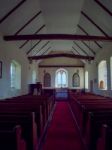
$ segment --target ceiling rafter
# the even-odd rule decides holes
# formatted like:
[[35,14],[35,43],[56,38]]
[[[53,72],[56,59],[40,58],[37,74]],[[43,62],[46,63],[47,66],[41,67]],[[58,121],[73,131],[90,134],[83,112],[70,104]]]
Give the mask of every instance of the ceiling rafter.
[[38,40],[40,41],[36,42],[37,43],[32,46],[34,47],[32,47],[28,50],[26,54],[28,55],[39,43],[43,40]]
[[80,54],[72,45],[73,50],[76,52],[80,55]]
[[[84,28],[79,25],[78,24],[78,28],[87,35],[89,35],[85,30]],[[102,46],[96,41],[93,42],[100,48],[102,48]]]
[[85,54],[88,56],[88,53],[81,47],[74,41],[73,41],[76,46]]
[[50,48],[51,50],[51,47],[48,47],[41,55],[45,54]]
[[[36,34],[42,30],[45,26],[46,25],[42,25],[34,34]],[[27,40],[19,47],[20,49],[24,47],[30,40]]]
[[98,0],[94,0],[99,6],[111,16],[112,16],[112,12],[107,8]]
[[59,54],[53,54],[45,55],[33,56],[29,56],[28,59],[30,60],[34,60],[45,59],[57,57],[67,57],[74,58],[81,59],[94,60],[94,57],[90,56],[77,55],[73,54],[67,54],[69,53],[65,54],[67,53],[63,53]]
[[86,43],[84,41],[80,41],[94,54],[92,55],[96,55],[96,54],[92,48]]
[[87,14],[82,11],[81,10],[81,14],[94,25],[97,29],[107,37],[109,37],[107,33],[99,26],[90,18]]
[[3,15],[5,16],[0,19],[0,24],[4,22],[2,21],[4,21],[15,11],[27,0],[23,0],[19,3],[12,9],[5,15]]
[[27,21],[15,34],[16,36],[18,34],[27,26],[36,18],[42,13],[40,10],[39,12]]
[[6,41],[12,41],[27,40],[78,40],[93,41],[95,40],[100,41],[112,41],[112,37],[100,36],[96,36],[90,35],[92,36],[88,35],[89,36],[85,35],[81,35],[65,34],[35,34],[31,35],[11,35],[5,36],[2,38]]
[[36,51],[35,55],[37,55],[37,53],[41,51],[43,48],[47,46],[50,41],[48,41],[37,51]]
[[76,54],[75,51],[72,50],[72,52],[71,50],[72,54]]

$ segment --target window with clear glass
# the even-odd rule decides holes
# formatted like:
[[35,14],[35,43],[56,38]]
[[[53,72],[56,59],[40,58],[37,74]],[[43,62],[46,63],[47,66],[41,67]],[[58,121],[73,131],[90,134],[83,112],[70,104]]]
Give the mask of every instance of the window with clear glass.
[[56,73],[55,83],[55,87],[59,88],[63,87],[67,87],[68,85],[68,75],[66,70],[62,68],[62,69],[57,70]]
[[98,85],[100,89],[105,90],[107,89],[107,64],[105,60],[104,60],[100,62],[98,66],[98,84],[100,85]]
[[21,87],[21,67],[19,63],[14,60],[11,62],[10,70],[11,82],[11,88],[14,89],[20,89]]
[[33,70],[32,75],[32,83],[36,83],[36,72],[37,71]]
[[85,89],[88,89],[88,83],[89,85],[88,78],[88,71],[85,71]]
[[111,84],[111,90],[112,88],[112,56],[110,59],[110,72]]

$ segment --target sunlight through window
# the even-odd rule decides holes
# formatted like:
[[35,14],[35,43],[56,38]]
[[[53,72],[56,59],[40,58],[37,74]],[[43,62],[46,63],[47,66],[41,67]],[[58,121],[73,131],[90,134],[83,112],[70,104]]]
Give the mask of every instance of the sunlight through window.
[[68,75],[66,70],[62,68],[62,69],[57,70],[56,73],[55,86],[59,88],[63,87],[67,87],[68,85]]

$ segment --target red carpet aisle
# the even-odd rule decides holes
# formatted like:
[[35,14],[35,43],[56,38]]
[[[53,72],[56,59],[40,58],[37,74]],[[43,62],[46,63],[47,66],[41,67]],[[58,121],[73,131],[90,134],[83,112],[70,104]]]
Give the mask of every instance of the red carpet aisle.
[[43,150],[83,150],[79,135],[74,122],[67,102],[57,102],[57,104],[53,115],[53,119],[52,119],[50,127],[48,129],[46,140],[43,146]]

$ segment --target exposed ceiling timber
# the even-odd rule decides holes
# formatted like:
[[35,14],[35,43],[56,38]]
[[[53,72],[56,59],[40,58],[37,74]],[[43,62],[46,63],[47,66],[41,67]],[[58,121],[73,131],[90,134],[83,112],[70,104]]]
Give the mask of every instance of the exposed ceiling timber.
[[[42,30],[45,26],[46,25],[42,25],[34,34],[36,34]],[[19,48],[23,48],[30,40],[26,40]]]
[[93,54],[94,56],[96,54],[92,48],[86,43],[83,41],[82,42]]
[[49,49],[50,51],[51,47],[49,47],[40,55],[44,55],[47,51],[48,52]]
[[74,41],[73,41],[76,46],[86,55],[88,56],[88,53],[80,46],[79,45],[79,44]]
[[[78,26],[78,27],[81,31],[87,35],[89,35],[85,29],[79,25]],[[96,41],[93,42],[100,48],[102,48],[102,46]]]
[[99,6],[111,16],[112,16],[112,12],[107,8],[98,0],[94,0]]
[[37,55],[43,48],[47,46],[50,41],[48,41],[43,45],[42,46],[38,51],[36,51],[35,55]]
[[39,65],[39,68],[50,68],[54,67],[52,68],[56,67],[54,68],[61,67],[70,67],[71,69],[71,67],[84,68],[84,65]]
[[100,30],[101,34],[102,33],[107,37],[109,37],[107,33],[99,26],[88,16],[85,12],[81,11],[81,14],[88,20],[99,30]]
[[40,34],[34,35],[34,34],[32,35],[8,35],[3,37],[5,41],[12,41],[27,40],[81,40],[92,41],[96,40],[97,41],[112,41],[112,37],[108,36],[110,37],[104,36],[97,36],[87,35],[89,36],[85,35],[81,35],[67,34]]
[[69,54],[61,53],[63,54],[59,53],[61,54],[52,54],[46,55],[32,56],[28,57],[29,60],[34,60],[45,59],[57,57],[67,57],[74,58],[81,59],[94,60],[94,57],[90,56],[77,55],[73,54]]
[[72,49],[80,55],[81,54],[77,51],[79,50],[76,50],[72,45]]
[[22,26],[15,34],[16,36],[18,34],[28,25],[36,18],[43,12],[40,11],[35,15]]
[[37,45],[42,41],[40,40],[28,50],[26,54],[28,55]]
[[27,0],[23,0],[19,3],[12,9],[5,15],[3,15],[5,16],[0,19],[0,24],[4,22],[2,21],[4,21],[15,11]]

